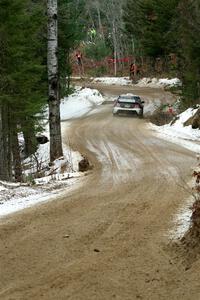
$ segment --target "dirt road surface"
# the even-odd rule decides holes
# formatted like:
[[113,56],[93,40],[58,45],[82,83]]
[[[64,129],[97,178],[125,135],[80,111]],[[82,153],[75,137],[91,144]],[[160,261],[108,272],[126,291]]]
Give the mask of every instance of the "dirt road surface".
[[[188,194],[183,187],[190,177],[191,167],[194,163],[194,154],[174,144],[158,139],[146,126],[147,121],[131,117],[112,117],[112,105],[102,105],[96,113],[73,121],[70,133],[70,139],[74,148],[88,157],[94,168],[83,179],[83,185],[54,201],[30,208],[1,220],[0,227],[0,299],[7,300],[108,300],[112,299],[125,300],[143,299],[148,300],[173,300],[178,299],[196,300],[200,299],[200,285],[199,274],[200,266],[198,262],[187,268],[182,257],[172,249],[168,237],[168,231],[171,227],[174,214],[187,198]],[[148,99],[152,99],[154,91],[140,89],[139,93]],[[110,93],[116,94],[120,91],[113,87]]]

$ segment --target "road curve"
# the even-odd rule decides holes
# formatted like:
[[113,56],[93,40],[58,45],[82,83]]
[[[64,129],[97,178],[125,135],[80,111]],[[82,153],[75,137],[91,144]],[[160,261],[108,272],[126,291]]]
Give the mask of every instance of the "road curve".
[[159,139],[146,127],[146,120],[129,117],[112,117],[112,105],[105,105],[100,107],[97,113],[73,121],[71,129],[67,136],[74,148],[89,158],[93,168],[84,178],[82,186],[56,201],[31,208],[10,217],[1,222],[0,234],[1,238],[0,249],[0,299],[26,300],[31,299],[66,300],[103,300],[117,299],[124,300],[145,299],[151,300],[200,299],[198,274],[193,268],[186,270],[181,258],[177,258],[168,243],[167,233],[170,228],[173,214],[188,196],[184,186],[190,175],[190,167],[195,161],[192,153],[174,144]]

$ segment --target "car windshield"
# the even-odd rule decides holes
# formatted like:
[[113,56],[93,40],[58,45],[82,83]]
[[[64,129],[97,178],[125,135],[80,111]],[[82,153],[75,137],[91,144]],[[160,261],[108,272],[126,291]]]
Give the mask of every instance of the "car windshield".
[[118,99],[119,102],[128,102],[132,103],[137,102],[141,102],[141,100],[139,96],[120,96]]

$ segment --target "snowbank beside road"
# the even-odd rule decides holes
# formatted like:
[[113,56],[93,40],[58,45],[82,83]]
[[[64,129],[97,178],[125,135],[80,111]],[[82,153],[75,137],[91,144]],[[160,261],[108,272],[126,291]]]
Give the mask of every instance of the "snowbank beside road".
[[197,112],[197,109],[190,108],[178,116],[176,122],[172,123],[162,126],[157,126],[153,124],[148,125],[155,131],[159,137],[166,139],[170,141],[178,144],[194,152],[199,153],[200,153],[200,130],[198,129],[192,129],[192,126],[184,126],[184,123]]
[[179,208],[178,212],[174,217],[172,223],[173,221],[173,229],[169,230],[168,235],[168,237],[172,240],[174,240],[181,239],[184,235],[189,229],[191,224],[191,220],[192,212],[191,208],[194,202],[194,198],[192,196],[190,197],[189,197],[182,207]]
[[[176,122],[172,123],[162,126],[158,126],[151,124],[148,126],[155,131],[158,137],[165,139],[171,142],[176,143],[181,146],[185,148],[198,154],[200,154],[200,129],[192,129],[192,125],[184,126],[184,123],[196,113],[198,109],[189,108],[178,116]],[[171,239],[181,239],[190,227],[190,222],[192,213],[191,209],[194,199],[191,195],[187,200],[174,216],[173,221],[173,228],[168,233],[168,237]],[[194,182],[188,185],[192,190],[193,185],[194,187]]]
[[104,102],[104,99],[97,89],[83,88],[85,89],[79,89],[74,93],[68,97],[65,97],[61,102],[61,107],[60,105],[61,113],[61,119],[62,121],[74,118],[77,118],[82,116],[86,114],[92,109],[100,105]]
[[[0,182],[0,217],[4,216],[34,205],[38,203],[50,200],[50,199],[59,195],[67,189],[71,189],[77,181],[79,176],[80,178],[84,174],[78,171],[78,164],[82,157],[80,153],[75,151],[72,151],[70,147],[70,141],[66,141],[63,144],[63,151],[64,156],[54,162],[53,166],[49,167],[49,142],[44,144],[40,144],[34,157],[26,159],[25,164],[30,167],[25,172],[28,176],[32,177],[31,173],[35,173],[38,167],[37,163],[39,163],[41,169],[44,170],[44,176],[34,180],[35,184],[34,186],[16,184]],[[68,97],[64,98],[61,104],[61,129],[64,141],[64,135],[70,126],[70,120],[87,114],[94,108],[101,104],[105,100],[97,90],[86,88],[85,89],[77,88],[76,92]],[[48,123],[43,134],[49,138],[49,134]]]
[[140,87],[146,87],[157,88],[170,87],[174,87],[181,86],[181,81],[177,78],[170,79],[166,78],[161,79],[155,78],[141,78],[136,85]]
[[[136,84],[136,86],[143,87],[159,88],[170,87],[174,87],[181,86],[181,81],[177,78],[167,79],[169,78],[164,78],[160,79],[156,78],[141,78]],[[125,86],[130,85],[134,85],[132,81],[132,80],[129,79],[129,77],[97,77],[99,78],[94,78],[92,82],[94,83],[98,83],[108,85],[120,85]]]
[[107,85],[120,85],[124,86],[133,84],[132,83],[132,80],[129,79],[129,77],[97,77],[99,78],[94,78],[92,82],[95,83],[99,83]]

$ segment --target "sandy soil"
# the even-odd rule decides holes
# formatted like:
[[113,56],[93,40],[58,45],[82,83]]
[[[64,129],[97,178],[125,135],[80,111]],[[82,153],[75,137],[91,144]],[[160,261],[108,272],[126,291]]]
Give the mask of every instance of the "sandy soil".
[[[181,299],[196,300],[200,299],[200,285],[199,276],[200,266],[197,262],[188,269],[185,264],[183,257],[179,257],[175,250],[170,246],[167,234],[172,225],[171,220],[178,207],[187,199],[188,195],[183,187],[190,175],[191,167],[194,163],[194,154],[174,144],[160,140],[153,136],[153,132],[147,130],[145,120],[129,117],[112,117],[112,105],[105,105],[100,107],[98,113],[74,121],[70,133],[70,139],[73,147],[89,157],[94,169],[83,179],[83,185],[55,201],[31,208],[2,220],[0,224],[0,299],[11,300],[28,300],[33,299],[64,300],[68,299],[79,300],[105,300],[109,299],[132,300],[136,299],[155,300],[170,300]],[[140,89],[140,94],[151,98],[153,92]]]

